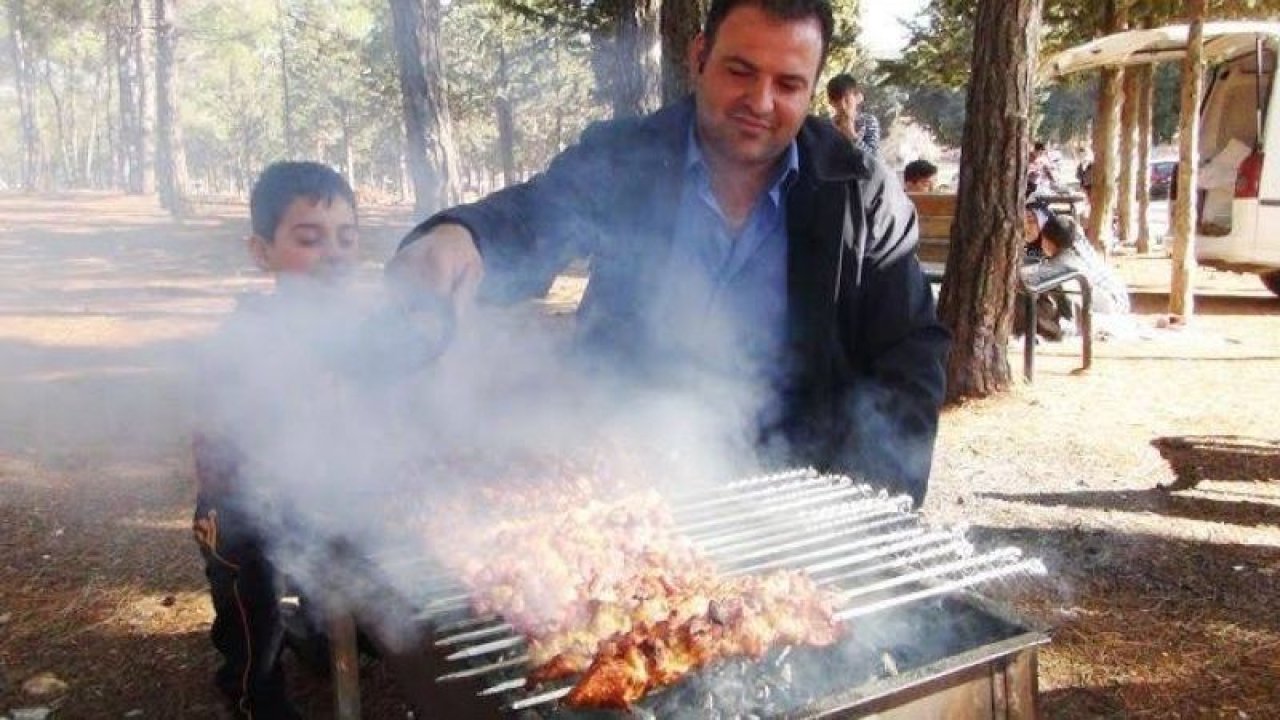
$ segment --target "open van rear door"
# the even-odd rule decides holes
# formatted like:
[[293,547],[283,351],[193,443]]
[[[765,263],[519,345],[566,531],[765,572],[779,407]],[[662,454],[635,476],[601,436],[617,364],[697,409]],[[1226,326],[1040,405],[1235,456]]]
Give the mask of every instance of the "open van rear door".
[[[1181,60],[1185,56],[1189,30],[1187,25],[1173,25],[1160,28],[1127,31],[1107,36],[1063,51],[1051,57],[1040,66],[1040,74],[1043,79],[1052,80],[1077,72],[1110,67],[1120,67]],[[1259,36],[1280,36],[1280,23],[1268,22],[1227,21],[1206,23],[1204,27],[1204,60],[1209,66],[1253,50]]]

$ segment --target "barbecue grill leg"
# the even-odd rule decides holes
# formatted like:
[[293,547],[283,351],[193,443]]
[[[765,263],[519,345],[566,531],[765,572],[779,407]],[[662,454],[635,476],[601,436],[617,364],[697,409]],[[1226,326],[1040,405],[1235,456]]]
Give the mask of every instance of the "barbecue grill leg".
[[329,615],[328,627],[331,650],[331,663],[334,698],[335,716],[337,720],[359,720],[361,714],[360,703],[358,653],[355,621],[351,614],[344,612],[334,612]]

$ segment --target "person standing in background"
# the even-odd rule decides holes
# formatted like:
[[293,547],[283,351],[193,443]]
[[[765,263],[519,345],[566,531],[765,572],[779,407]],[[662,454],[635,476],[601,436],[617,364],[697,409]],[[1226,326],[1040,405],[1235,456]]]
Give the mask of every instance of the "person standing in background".
[[878,120],[875,116],[860,110],[864,95],[856,79],[847,73],[842,73],[832,78],[827,85],[827,94],[828,100],[834,111],[833,122],[840,131],[860,148],[873,155],[878,154],[881,132]]

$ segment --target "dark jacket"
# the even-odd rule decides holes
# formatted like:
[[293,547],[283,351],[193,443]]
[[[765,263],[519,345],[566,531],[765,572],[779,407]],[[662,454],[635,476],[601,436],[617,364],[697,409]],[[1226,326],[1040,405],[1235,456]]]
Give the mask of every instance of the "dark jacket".
[[[944,363],[950,337],[935,317],[933,296],[915,257],[918,230],[915,209],[885,166],[856,150],[826,121],[809,117],[798,135],[800,174],[787,190],[789,358],[782,382],[783,420],[767,434],[766,442],[786,441],[787,461],[852,473],[924,497],[944,385]],[[441,221],[457,222],[471,229],[485,262],[484,297],[507,302],[544,294],[557,273],[574,257],[590,256],[591,278],[579,312],[579,342],[634,367],[662,362],[651,353],[644,318],[672,243],[693,101],[687,100],[649,116],[597,124],[586,131],[578,144],[559,154],[545,173],[474,203],[442,212],[420,225],[405,239],[407,244]]]

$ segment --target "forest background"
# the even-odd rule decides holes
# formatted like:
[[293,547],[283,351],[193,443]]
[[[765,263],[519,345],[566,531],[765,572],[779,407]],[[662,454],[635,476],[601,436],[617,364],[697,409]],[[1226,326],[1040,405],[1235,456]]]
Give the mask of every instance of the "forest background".
[[[345,171],[366,201],[415,202],[424,211],[530,176],[595,120],[645,112],[685,92],[684,48],[696,31],[707,0],[24,0],[4,0],[0,101],[0,187],[36,190],[119,189],[136,194],[157,193],[165,207],[181,215],[192,201],[242,196],[262,166],[283,157],[321,160]],[[929,0],[908,28],[908,46],[899,58],[877,62],[864,50],[858,0],[836,0],[839,28],[826,73],[852,72],[868,86],[868,106],[889,133],[890,164],[939,155],[961,143],[976,1]],[[1177,19],[1177,3],[1160,0],[1069,2],[1050,0],[1044,7],[1042,54],[1096,36],[1117,22],[1146,26]],[[1039,89],[1034,137],[1074,150],[1088,144],[1098,106],[1098,81],[1093,75]],[[1171,141],[1177,127],[1177,67],[1163,66],[1155,73],[1151,133],[1156,143]],[[1274,17],[1275,2],[1228,0],[1210,4],[1215,17]],[[820,93],[813,110],[825,112]]]

